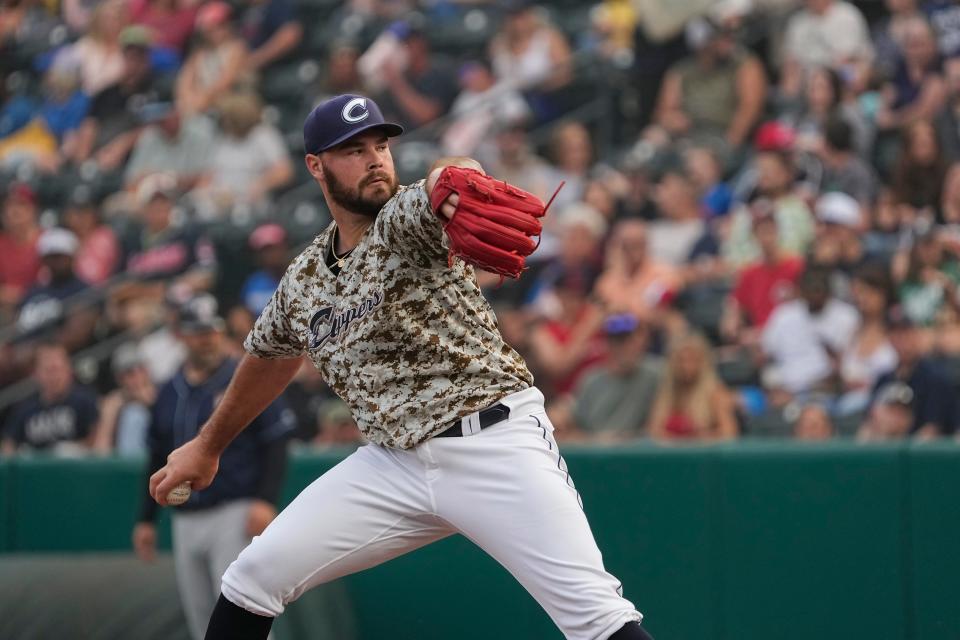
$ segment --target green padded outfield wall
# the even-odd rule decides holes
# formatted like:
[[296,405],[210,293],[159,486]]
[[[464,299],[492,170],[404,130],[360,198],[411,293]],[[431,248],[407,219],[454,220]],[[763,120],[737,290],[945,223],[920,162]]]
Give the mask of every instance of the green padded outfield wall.
[[905,605],[912,619],[913,639],[960,639],[960,458],[957,446],[942,445],[918,447],[912,449],[906,459],[908,491],[908,544],[905,550],[909,581],[908,600]]
[[[951,443],[862,446],[847,442],[805,446],[782,442],[744,442],[712,446],[662,448],[641,444],[611,449],[566,447],[566,457],[609,569],[624,581],[625,592],[647,615],[647,625],[659,640],[784,640],[878,638],[897,640],[958,640],[960,629],[960,446]],[[336,597],[299,602],[279,630],[280,640],[308,639],[318,617],[333,617],[333,610],[318,612],[322,603],[352,603],[341,619],[351,630],[343,637],[425,640],[552,639],[561,637],[539,608],[499,565],[458,536],[342,581]],[[20,554],[32,552],[126,551],[143,485],[142,461],[17,459],[0,465],[0,549]],[[342,458],[344,451],[327,454],[295,456],[285,490],[287,500]]]
[[9,543],[12,537],[12,523],[9,511],[11,506],[10,499],[10,486],[9,475],[12,463],[0,458],[0,553],[5,552],[9,550]]

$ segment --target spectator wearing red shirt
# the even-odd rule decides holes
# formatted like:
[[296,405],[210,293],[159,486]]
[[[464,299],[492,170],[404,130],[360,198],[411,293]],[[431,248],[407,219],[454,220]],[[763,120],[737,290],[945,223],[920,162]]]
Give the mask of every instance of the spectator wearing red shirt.
[[538,373],[547,378],[550,397],[571,392],[584,373],[606,359],[606,344],[602,328],[604,315],[600,308],[589,301],[588,295],[593,285],[594,275],[588,268],[560,267],[548,293],[543,294],[544,299],[537,304],[546,311],[544,319],[533,327],[529,341],[530,352]]
[[765,209],[763,203],[758,203],[754,208],[753,232],[761,252],[761,260],[746,267],[740,272],[724,313],[722,332],[725,338],[732,342],[743,342],[747,336],[744,330],[754,330],[762,328],[777,305],[791,296],[804,267],[804,262],[801,258],[786,254],[780,246],[777,223],[771,208]]
[[37,221],[37,195],[30,186],[24,183],[14,183],[8,188],[4,202],[2,218],[3,229],[0,233],[0,306],[8,309],[16,306],[25,292],[36,280],[40,267],[40,261],[36,246],[40,235],[40,228]]

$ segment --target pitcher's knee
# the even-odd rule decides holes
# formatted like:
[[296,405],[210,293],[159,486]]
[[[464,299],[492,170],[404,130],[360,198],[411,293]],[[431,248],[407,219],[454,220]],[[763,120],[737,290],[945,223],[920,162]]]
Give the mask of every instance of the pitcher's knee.
[[269,556],[260,555],[252,544],[242,551],[239,556],[228,568],[222,577],[221,590],[224,596],[231,602],[251,612],[264,616],[276,617],[282,613],[285,607],[285,586],[279,583],[276,567],[271,565]]

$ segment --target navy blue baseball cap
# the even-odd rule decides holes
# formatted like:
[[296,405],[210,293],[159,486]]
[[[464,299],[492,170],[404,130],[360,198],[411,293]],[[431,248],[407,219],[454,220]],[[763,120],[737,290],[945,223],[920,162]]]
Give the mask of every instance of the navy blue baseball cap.
[[316,154],[329,149],[369,129],[381,128],[389,138],[403,134],[403,127],[394,123],[386,122],[379,108],[372,99],[353,94],[343,94],[330,99],[316,106],[306,119],[303,130],[304,147],[307,154]]

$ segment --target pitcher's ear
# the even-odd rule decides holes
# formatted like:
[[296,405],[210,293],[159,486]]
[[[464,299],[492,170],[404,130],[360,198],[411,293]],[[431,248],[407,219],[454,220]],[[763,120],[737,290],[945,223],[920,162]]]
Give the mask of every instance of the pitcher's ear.
[[313,154],[307,154],[304,159],[304,161],[309,172],[316,180],[323,181],[324,177],[323,172],[323,167],[318,156]]

